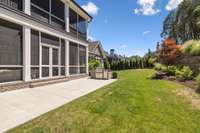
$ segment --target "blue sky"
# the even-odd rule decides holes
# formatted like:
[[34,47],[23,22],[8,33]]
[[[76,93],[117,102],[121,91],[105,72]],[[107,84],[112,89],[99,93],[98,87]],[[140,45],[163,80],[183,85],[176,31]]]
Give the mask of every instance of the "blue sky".
[[127,55],[125,56],[139,55],[141,56],[148,51],[149,48],[154,50],[157,42],[161,40],[160,34],[162,29],[162,23],[169,11],[177,7],[181,0],[76,0],[80,5],[93,16],[93,21],[89,25],[89,36],[95,40],[100,40],[102,43],[105,50],[108,51],[113,48],[118,54]]

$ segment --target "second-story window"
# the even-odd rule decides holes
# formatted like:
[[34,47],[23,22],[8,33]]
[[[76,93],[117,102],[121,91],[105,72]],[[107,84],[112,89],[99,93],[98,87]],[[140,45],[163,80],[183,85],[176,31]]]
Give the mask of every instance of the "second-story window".
[[84,39],[86,39],[87,33],[87,23],[85,19],[83,17],[79,16],[78,17],[78,22],[77,26],[78,32],[78,36]]
[[87,22],[84,18],[79,15],[72,9],[70,9],[69,12],[70,28],[70,32],[74,34],[75,36],[76,34],[76,37],[84,39],[86,39],[87,31]]
[[52,25],[61,29],[65,29],[65,22],[64,15],[65,17],[64,8],[64,3],[59,0],[31,0],[31,15],[36,18],[44,22],[50,23]]
[[69,10],[69,18],[70,28],[70,32],[76,35],[77,35],[77,19],[78,15],[74,10],[70,9]]

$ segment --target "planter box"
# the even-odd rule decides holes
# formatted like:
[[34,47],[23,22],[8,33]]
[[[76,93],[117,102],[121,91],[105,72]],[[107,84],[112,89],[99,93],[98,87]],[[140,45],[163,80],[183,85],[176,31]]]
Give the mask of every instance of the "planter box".
[[91,78],[96,79],[104,79],[105,80],[112,79],[112,71],[103,69],[102,68],[98,68],[95,70],[90,71],[91,77]]

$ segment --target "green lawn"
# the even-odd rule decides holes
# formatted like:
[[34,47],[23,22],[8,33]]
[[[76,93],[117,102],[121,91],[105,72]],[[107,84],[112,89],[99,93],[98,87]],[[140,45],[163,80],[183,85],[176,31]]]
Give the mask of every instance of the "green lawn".
[[200,111],[193,109],[188,102],[184,99],[175,95],[172,91],[176,89],[182,89],[183,86],[168,81],[156,80],[150,80],[146,78],[153,73],[153,70],[133,70],[131,71],[125,71],[119,72],[120,79],[116,82],[86,96],[80,98],[64,106],[46,114],[34,120],[16,128],[10,131],[16,133],[24,133],[22,132],[31,133],[80,133],[200,133]]

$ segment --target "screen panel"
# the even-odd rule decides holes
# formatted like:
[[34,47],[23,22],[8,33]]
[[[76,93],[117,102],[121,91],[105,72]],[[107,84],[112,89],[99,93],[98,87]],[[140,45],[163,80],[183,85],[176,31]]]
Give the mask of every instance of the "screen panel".
[[65,40],[62,39],[61,42],[61,65],[65,66]]
[[39,32],[37,31],[32,30],[31,33],[31,65],[39,65]]
[[22,26],[17,25],[13,23],[7,22],[9,21],[5,21],[1,19],[0,20],[0,65],[22,65],[23,63],[23,58],[22,60],[23,55],[23,51],[22,36]]
[[41,35],[41,42],[44,43],[51,45],[58,46],[59,46],[59,38],[53,36],[43,33]]
[[9,82],[15,81],[19,81],[22,80],[22,76],[23,78],[22,73],[22,68],[0,68],[0,83]]
[[76,67],[70,67],[69,70],[69,74],[71,75],[78,74],[78,69],[80,68]]
[[80,65],[86,65],[86,47],[85,46],[81,46],[80,44],[79,49],[79,61]]
[[44,47],[43,45],[42,50],[42,65],[49,65],[50,64],[49,57],[49,48],[48,47]]
[[59,68],[57,67],[53,67],[53,76],[59,76]]
[[78,65],[78,45],[76,43],[70,42],[69,45],[69,64],[72,65]]
[[42,70],[42,77],[49,77],[49,67],[43,67]]
[[38,79],[39,77],[39,67],[35,67],[31,68],[31,79]]
[[65,13],[64,12],[65,10],[64,3],[59,0],[51,0],[52,3],[50,4],[52,5],[51,9],[51,13],[55,16],[63,20],[64,20]]
[[58,54],[59,50],[57,49],[53,49],[53,65],[58,65],[59,61],[58,60],[59,55],[58,57],[59,53]]

